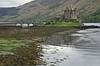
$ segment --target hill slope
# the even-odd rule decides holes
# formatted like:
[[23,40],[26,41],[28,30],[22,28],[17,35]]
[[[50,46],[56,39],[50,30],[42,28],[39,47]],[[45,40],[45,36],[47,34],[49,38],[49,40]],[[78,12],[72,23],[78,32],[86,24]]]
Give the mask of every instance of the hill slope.
[[93,22],[100,23],[100,9],[96,10],[95,12],[84,17],[84,15],[82,18],[83,22],[91,22],[95,23]]
[[11,16],[13,15],[10,15],[6,14],[8,15],[3,15],[3,16],[0,20],[1,21],[19,21],[26,22],[24,21],[31,22],[33,21],[34,22],[38,21],[37,22],[48,19],[48,18],[52,18],[63,13],[63,10],[67,7],[68,7],[78,8],[79,13],[80,11],[80,16],[86,16],[92,13],[93,13],[100,8],[100,7],[99,3],[100,5],[100,0],[35,0],[37,1],[33,1],[18,7],[17,6],[18,11],[15,15]]

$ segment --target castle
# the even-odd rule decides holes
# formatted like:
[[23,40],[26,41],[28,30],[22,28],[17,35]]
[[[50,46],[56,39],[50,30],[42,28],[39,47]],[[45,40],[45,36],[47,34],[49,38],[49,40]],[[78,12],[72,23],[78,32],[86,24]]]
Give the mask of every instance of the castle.
[[66,19],[78,19],[78,12],[77,8],[69,8],[67,7],[64,11],[64,13],[63,18]]

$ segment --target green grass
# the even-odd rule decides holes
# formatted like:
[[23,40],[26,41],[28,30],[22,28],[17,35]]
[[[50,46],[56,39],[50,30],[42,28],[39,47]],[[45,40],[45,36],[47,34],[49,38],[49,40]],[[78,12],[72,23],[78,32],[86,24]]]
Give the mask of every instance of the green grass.
[[65,27],[76,27],[80,26],[79,22],[56,22],[56,23],[45,25],[48,26],[52,26]]
[[10,40],[0,39],[0,52],[4,51],[2,52],[6,51],[4,52],[8,52],[12,51],[12,50],[22,46],[25,46],[28,42],[29,41],[21,40]]
[[62,19],[58,19],[54,18],[56,19],[52,19],[44,22],[45,26],[49,26],[54,27],[52,26],[57,27],[68,27],[66,28],[79,27],[81,25],[79,21],[76,19],[66,19],[68,20]]

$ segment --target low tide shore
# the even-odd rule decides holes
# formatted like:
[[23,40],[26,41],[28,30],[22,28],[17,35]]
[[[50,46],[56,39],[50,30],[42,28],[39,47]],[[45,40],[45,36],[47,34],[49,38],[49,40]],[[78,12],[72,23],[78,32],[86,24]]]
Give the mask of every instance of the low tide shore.
[[[1,45],[0,50],[1,50],[0,53],[1,51],[0,60],[0,65],[2,66],[7,65],[11,66],[12,65],[37,65],[43,63],[44,63],[41,59],[42,54],[41,56],[42,51],[41,42],[45,41],[44,40],[44,36],[45,37],[52,35],[56,33],[60,33],[66,31],[70,32],[71,30],[71,32],[77,30],[76,28],[59,27],[54,27],[46,26],[42,27],[44,26],[40,27],[35,27],[28,29],[23,29],[14,27],[16,28],[12,28],[10,27],[8,28],[9,27],[4,27],[0,28],[0,47]],[[35,58],[33,59],[30,58]]]

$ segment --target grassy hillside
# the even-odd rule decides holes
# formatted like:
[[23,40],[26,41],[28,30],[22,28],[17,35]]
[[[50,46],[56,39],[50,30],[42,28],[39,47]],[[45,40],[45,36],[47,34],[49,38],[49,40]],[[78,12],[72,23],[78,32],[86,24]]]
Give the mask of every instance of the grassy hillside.
[[82,18],[84,22],[99,22],[100,24],[100,9],[97,10],[97,11],[84,17]]
[[0,8],[0,16],[12,16],[17,14],[18,10],[17,8],[13,7],[9,8]]
[[66,7],[70,7],[77,8],[80,13],[80,17],[83,16],[87,16],[89,14],[93,13],[98,9],[100,8],[100,4],[99,6],[100,0],[36,0],[31,2],[30,2],[21,6],[17,7],[17,9],[19,9],[17,13],[16,14],[18,15],[8,16],[10,15],[3,16],[0,20],[1,22],[1,20],[4,21],[2,20],[7,21],[16,21],[31,22],[42,22],[42,21],[50,19],[63,14],[63,12]]

